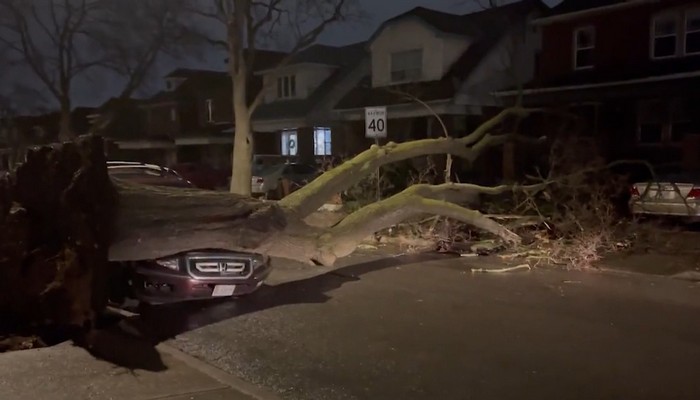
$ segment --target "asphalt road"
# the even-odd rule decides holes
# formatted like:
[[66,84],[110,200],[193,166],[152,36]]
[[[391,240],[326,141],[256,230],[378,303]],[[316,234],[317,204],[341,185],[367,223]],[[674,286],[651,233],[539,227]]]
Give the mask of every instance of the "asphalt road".
[[700,284],[659,278],[553,271],[518,272],[506,274],[470,274],[469,259],[448,258],[432,261],[410,258],[380,261],[348,267],[314,278],[265,288],[248,298],[234,302],[179,305],[155,309],[143,316],[142,323],[165,339],[178,335],[168,343],[244,379],[278,392],[283,399],[551,399],[584,400],[625,399],[700,399]]

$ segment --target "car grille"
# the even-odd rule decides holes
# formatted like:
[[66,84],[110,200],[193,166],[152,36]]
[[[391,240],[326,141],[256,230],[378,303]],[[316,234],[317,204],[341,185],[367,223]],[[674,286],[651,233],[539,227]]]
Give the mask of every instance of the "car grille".
[[239,257],[222,257],[200,256],[193,256],[186,259],[188,273],[193,277],[199,279],[247,279],[252,275],[253,269],[251,259]]

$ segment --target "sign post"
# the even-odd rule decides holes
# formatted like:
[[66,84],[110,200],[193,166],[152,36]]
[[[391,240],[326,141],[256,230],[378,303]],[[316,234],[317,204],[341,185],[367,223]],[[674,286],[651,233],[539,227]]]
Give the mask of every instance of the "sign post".
[[377,139],[387,137],[387,118],[386,107],[365,107],[365,137]]

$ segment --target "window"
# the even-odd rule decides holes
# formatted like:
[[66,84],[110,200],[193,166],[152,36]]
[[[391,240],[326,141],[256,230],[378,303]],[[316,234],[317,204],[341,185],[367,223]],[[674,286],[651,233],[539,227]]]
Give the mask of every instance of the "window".
[[214,122],[213,107],[213,100],[211,99],[206,99],[205,101],[206,115],[206,121],[210,123]]
[[681,143],[686,135],[700,133],[700,119],[695,117],[697,113],[695,109],[689,107],[694,107],[695,101],[691,99],[676,98],[674,99],[654,100],[640,101],[638,107],[638,137],[639,143],[646,144]]
[[391,55],[391,82],[402,82],[421,79],[422,75],[422,66],[423,62],[422,57],[423,53],[422,49],[418,49],[414,50],[404,51],[393,53]]
[[278,98],[291,98],[296,97],[296,82],[295,75],[291,75],[289,76],[279,77],[277,80],[277,92]]
[[281,134],[281,154],[287,156],[296,156],[298,150],[297,145],[298,143],[296,130],[284,130]]
[[685,22],[685,54],[700,54],[700,9],[693,9],[695,10],[690,10],[686,13]]
[[170,110],[170,118],[172,122],[176,122],[177,120],[177,111],[175,107],[172,107]]
[[652,58],[656,59],[672,57],[677,54],[678,24],[678,19],[676,15],[663,15],[654,17],[652,27]]
[[314,130],[314,155],[319,156],[331,155],[331,129],[326,127],[315,127]]
[[574,69],[583,69],[592,68],[594,64],[593,61],[593,57],[595,46],[595,28],[590,26],[589,27],[579,28],[574,31]]
[[667,104],[660,100],[647,100],[638,102],[638,142],[641,144],[659,144],[663,141],[664,131],[664,122],[668,119],[667,108]]

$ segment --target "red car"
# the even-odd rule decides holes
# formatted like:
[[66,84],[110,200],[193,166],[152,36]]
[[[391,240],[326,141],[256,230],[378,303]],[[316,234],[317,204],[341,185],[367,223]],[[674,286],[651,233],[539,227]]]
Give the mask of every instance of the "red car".
[[[269,258],[259,254],[235,252],[213,249],[204,249],[175,255],[161,259],[130,262],[115,262],[110,264],[112,275],[111,301],[122,303],[125,298],[134,298],[142,302],[152,304],[204,298],[240,296],[251,293],[259,288],[270,273],[270,265]],[[119,162],[108,162],[108,169],[110,176],[138,183],[173,187],[194,188],[194,185],[169,168],[143,163]]]

